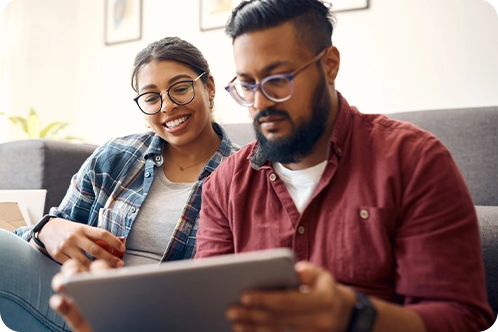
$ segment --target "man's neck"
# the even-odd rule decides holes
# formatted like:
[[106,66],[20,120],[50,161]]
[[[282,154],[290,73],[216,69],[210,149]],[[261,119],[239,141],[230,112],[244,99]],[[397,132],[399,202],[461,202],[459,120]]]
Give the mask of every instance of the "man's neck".
[[282,165],[288,169],[295,170],[300,170],[309,168],[317,165],[327,159],[328,159],[330,136],[331,137],[337,117],[339,112],[340,106],[339,100],[337,96],[337,92],[334,90],[331,94],[331,111],[324,131],[322,135],[317,142],[313,145],[313,151],[307,156],[302,158],[299,162],[295,163],[284,164]]

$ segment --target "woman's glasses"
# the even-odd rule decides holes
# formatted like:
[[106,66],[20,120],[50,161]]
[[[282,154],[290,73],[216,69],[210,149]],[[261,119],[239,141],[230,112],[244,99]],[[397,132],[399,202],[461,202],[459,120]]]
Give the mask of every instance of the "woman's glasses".
[[[165,92],[172,102],[178,105],[187,105],[193,100],[195,96],[194,83],[206,73],[205,71],[196,78],[192,80],[186,80],[177,82],[169,87]],[[139,95],[134,99],[141,111],[148,115],[153,115],[158,113],[162,109],[163,99],[162,94],[164,92],[146,92]]]

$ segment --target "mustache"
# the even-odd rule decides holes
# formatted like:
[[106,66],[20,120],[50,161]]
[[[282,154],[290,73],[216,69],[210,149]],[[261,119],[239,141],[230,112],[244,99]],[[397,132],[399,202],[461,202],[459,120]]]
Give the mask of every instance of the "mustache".
[[253,120],[254,124],[257,124],[259,120],[263,117],[272,116],[281,116],[290,121],[291,120],[289,115],[286,111],[282,110],[274,109],[264,109],[266,110],[262,110],[257,113]]

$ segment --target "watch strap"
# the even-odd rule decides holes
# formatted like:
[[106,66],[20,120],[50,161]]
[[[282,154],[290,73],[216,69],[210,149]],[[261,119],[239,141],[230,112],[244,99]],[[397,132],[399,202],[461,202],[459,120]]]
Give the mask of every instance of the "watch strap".
[[36,244],[41,248],[45,248],[45,245],[39,240],[37,236],[39,232],[45,225],[45,224],[53,218],[57,218],[57,216],[52,214],[46,214],[35,225],[32,229],[31,232],[31,237]]
[[353,290],[357,298],[357,301],[353,309],[350,322],[348,327],[347,332],[368,332],[372,331],[376,319],[377,313],[376,309],[366,295],[360,292]]

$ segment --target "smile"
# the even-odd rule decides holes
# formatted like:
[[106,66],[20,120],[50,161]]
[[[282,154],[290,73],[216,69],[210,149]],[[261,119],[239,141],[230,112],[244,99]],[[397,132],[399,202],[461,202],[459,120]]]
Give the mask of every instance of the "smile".
[[183,117],[170,121],[166,122],[165,125],[167,128],[172,129],[177,127],[184,123],[190,116],[183,116]]

